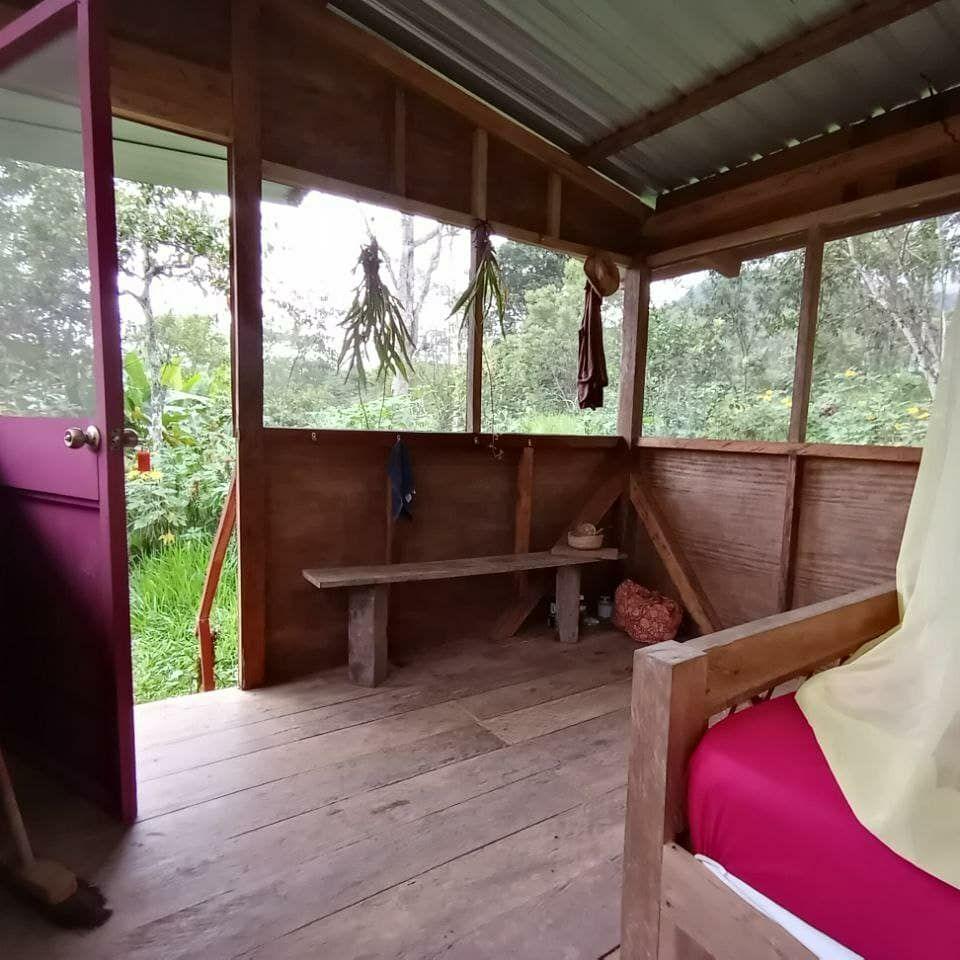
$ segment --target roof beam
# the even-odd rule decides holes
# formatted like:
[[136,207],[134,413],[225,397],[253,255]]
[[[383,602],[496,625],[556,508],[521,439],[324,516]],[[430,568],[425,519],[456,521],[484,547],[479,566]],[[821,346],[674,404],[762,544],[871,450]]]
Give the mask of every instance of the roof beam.
[[307,34],[313,34],[357,55],[388,73],[400,84],[417,91],[451,109],[478,127],[532,156],[565,178],[585,188],[597,196],[642,221],[652,214],[652,208],[626,188],[599,174],[580,161],[461,88],[377,35],[357,26],[331,10],[313,5],[305,0],[271,0],[271,6],[283,13],[289,22]]
[[630,146],[666,130],[809,62],[930,6],[939,0],[863,0],[845,12],[795,37],[664,105],[643,114],[635,120],[592,143],[576,155],[584,164],[592,165]]

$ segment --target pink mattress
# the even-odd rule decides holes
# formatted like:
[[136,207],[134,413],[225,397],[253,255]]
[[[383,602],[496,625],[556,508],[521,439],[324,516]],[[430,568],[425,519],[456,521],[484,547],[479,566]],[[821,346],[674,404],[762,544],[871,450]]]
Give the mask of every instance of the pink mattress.
[[897,855],[860,825],[838,787],[812,731],[792,696],[778,698],[736,714],[715,725],[700,742],[691,763],[688,808],[693,849],[721,863],[727,870],[813,926],[869,960],[933,960],[960,957],[960,891],[920,870]]

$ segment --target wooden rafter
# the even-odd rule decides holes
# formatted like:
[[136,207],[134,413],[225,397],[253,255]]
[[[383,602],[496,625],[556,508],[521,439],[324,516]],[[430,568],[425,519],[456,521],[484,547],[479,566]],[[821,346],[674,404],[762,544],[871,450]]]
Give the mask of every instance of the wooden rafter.
[[303,0],[273,0],[273,6],[282,11],[286,18],[307,34],[316,34],[359,56],[390,74],[399,82],[454,110],[473,124],[541,161],[553,170],[628,213],[642,220],[652,213],[651,208],[633,193],[592,171],[582,162],[488,105],[378,36],[353,24],[340,15]]
[[937,0],[864,0],[830,20],[818,25],[664,105],[657,109],[646,112],[635,120],[599,139],[583,150],[577,157],[585,164],[592,165],[632,145],[664,131],[809,62],[932,5]]

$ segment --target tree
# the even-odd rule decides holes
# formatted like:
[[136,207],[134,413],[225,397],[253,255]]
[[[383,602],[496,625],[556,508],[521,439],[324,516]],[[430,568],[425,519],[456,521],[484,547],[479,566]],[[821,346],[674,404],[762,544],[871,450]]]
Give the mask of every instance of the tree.
[[120,293],[130,297],[139,305],[142,315],[142,324],[130,331],[130,341],[142,350],[152,395],[149,437],[151,446],[159,447],[162,442],[166,388],[162,376],[163,366],[171,360],[169,346],[161,335],[161,325],[153,304],[155,285],[162,278],[186,280],[205,292],[225,294],[228,284],[229,247],[226,221],[215,214],[208,200],[195,193],[168,187],[119,182],[116,191],[120,272],[127,280]]
[[496,252],[507,293],[504,326],[509,333],[526,318],[526,294],[546,287],[558,288],[564,283],[565,267],[569,257],[546,248],[508,240],[499,245]]

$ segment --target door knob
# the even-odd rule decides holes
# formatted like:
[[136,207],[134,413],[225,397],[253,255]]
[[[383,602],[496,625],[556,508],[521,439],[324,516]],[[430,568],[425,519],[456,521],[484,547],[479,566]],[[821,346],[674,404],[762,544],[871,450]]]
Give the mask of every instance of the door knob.
[[92,450],[97,450],[100,445],[101,437],[99,429],[92,424],[85,428],[75,427],[71,427],[66,430],[64,434],[63,441],[65,446],[70,449],[79,449],[85,446],[89,446]]
[[140,439],[136,431],[130,428],[124,428],[121,435],[122,447],[131,449],[137,447],[140,443]]

